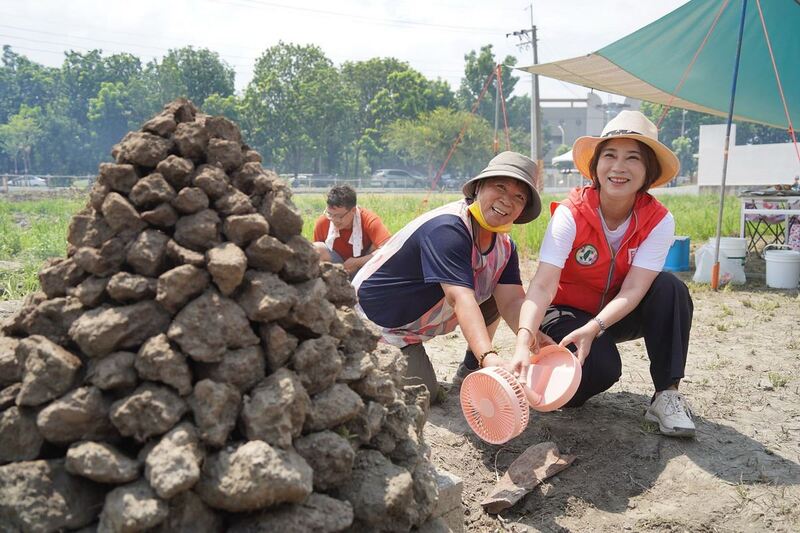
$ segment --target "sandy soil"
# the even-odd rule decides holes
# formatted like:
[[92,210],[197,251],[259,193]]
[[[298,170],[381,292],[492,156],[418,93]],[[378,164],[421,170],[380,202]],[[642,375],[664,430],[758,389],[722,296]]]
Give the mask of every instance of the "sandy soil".
[[[729,287],[717,293],[704,286],[690,284],[695,310],[686,378],[681,386],[697,416],[696,440],[665,438],[642,419],[653,390],[643,341],[620,344],[624,364],[621,381],[580,408],[544,413],[532,412],[530,424],[522,435],[500,447],[484,443],[472,433],[462,415],[457,392],[452,389],[440,404],[433,407],[425,431],[434,463],[464,479],[465,531],[573,531],[577,532],[658,531],[800,531],[800,297],[797,291],[767,290],[762,277],[741,287]],[[578,456],[574,463],[499,516],[487,515],[479,503],[515,458],[529,446],[545,441],[554,441],[562,452]],[[440,382],[449,387],[466,345],[459,332],[427,343]],[[514,345],[514,334],[503,324],[494,343],[509,358]],[[755,260],[748,263],[748,269],[764,270]],[[524,282],[533,271],[533,265],[525,265]]]

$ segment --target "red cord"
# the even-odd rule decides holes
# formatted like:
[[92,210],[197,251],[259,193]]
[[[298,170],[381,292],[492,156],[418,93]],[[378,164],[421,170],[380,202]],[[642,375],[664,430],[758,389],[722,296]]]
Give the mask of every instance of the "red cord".
[[725,8],[726,8],[730,0],[725,0],[717,14],[710,28],[683,74],[681,79],[675,89],[670,95],[670,99],[664,108],[662,114],[655,127],[660,128],[661,125],[671,107],[677,93],[679,92],[686,80],[700,54],[714,30]]
[[768,32],[762,10],[760,0],[756,0],[756,4],[758,9],[759,15],[772,64],[780,96],[788,124],[788,131],[792,139],[799,162],[800,162],[800,149],[798,145],[790,114],[789,114],[787,105],[779,74],[775,60]]
[[511,150],[509,130],[508,120],[507,115],[505,103],[505,99],[503,91],[502,78],[502,65],[498,64],[497,67],[497,80],[499,88],[499,92],[501,104],[503,115],[504,125],[504,129],[506,140],[506,150]]

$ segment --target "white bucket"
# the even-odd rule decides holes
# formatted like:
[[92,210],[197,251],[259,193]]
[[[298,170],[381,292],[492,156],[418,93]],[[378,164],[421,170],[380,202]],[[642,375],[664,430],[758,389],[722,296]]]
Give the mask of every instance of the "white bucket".
[[[745,264],[747,248],[747,239],[738,237],[720,237],[720,251],[724,253],[728,260],[737,261],[743,268]],[[716,246],[716,238],[710,238],[708,242],[712,247]]]
[[771,245],[764,248],[764,256],[766,263],[766,282],[768,287],[782,289],[796,289],[800,281],[800,252],[789,249],[769,249]]

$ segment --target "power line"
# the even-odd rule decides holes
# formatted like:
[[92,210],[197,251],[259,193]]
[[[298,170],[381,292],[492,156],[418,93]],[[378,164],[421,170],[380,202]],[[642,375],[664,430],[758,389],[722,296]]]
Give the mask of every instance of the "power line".
[[365,16],[352,13],[348,13],[310,8],[260,0],[207,0],[205,1],[253,8],[263,7],[276,8],[330,16],[344,17],[350,20],[358,20],[392,26],[425,27],[447,31],[468,32],[477,32],[497,34],[504,30],[498,28],[478,27],[461,26],[437,24],[403,19],[395,19]]
[[[68,34],[45,31],[26,28],[15,26],[0,24],[0,28],[6,28],[21,31],[47,35],[51,35],[72,40],[78,40],[89,41],[93,43],[106,43],[121,46],[155,50],[161,52],[167,52],[174,47],[167,48],[126,42],[114,41],[89,37],[72,36]],[[1,37],[18,39],[45,44],[51,44],[65,46],[86,46],[84,45],[74,45],[69,43],[39,40],[15,35],[0,34]],[[239,59],[252,60],[258,59],[257,57],[249,56],[240,56],[229,54],[225,54],[225,56]],[[197,46],[200,48],[206,48],[203,46]]]

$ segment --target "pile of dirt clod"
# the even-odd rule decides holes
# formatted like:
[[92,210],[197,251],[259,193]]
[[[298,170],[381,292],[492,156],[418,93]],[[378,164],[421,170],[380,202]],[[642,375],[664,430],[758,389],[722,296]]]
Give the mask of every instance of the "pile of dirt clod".
[[313,246],[301,236],[302,221],[287,185],[261,166],[259,154],[244,145],[237,126],[226,118],[203,115],[187,100],[177,100],[113,148],[114,164],[102,164],[87,206],[70,221],[68,257],[51,260],[40,270],[41,291],[27,298],[21,310],[4,322],[0,346],[0,517],[0,530],[49,531],[95,527],[97,531],[361,531],[407,531],[427,523],[438,498],[435,474],[421,436],[429,401],[425,387],[402,387],[403,359],[397,349],[377,345],[377,338],[352,310],[355,296],[343,268],[319,264]]

